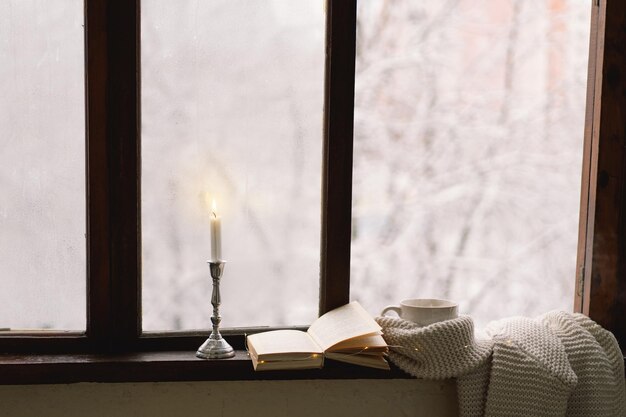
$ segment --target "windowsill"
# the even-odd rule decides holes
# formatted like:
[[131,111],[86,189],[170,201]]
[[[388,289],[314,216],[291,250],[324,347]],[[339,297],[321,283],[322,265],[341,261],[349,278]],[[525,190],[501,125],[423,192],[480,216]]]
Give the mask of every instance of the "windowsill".
[[246,351],[237,351],[235,358],[216,360],[203,360],[195,357],[194,352],[184,351],[167,351],[108,355],[99,354],[19,355],[0,355],[0,385],[45,384],[53,384],[87,382],[129,382],[247,380],[293,380],[316,379],[407,379],[412,377],[392,365],[392,371],[385,371],[342,363],[330,360],[326,361],[323,369],[274,371],[255,372]]

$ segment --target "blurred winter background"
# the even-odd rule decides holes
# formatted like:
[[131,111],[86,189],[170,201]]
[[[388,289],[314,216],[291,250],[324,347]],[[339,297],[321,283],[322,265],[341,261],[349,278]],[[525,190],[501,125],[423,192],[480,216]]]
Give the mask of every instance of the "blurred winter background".
[[390,1],[362,1],[359,13],[356,93],[352,268],[352,294],[375,313],[383,304],[411,296],[448,298],[460,302],[460,310],[475,317],[479,323],[514,314],[533,315],[555,308],[572,310],[573,306],[591,2],[584,0],[446,0],[438,2]]
[[[439,2],[400,0],[362,0],[358,13],[351,295],[375,315],[384,306],[409,297],[451,298],[480,323],[511,314],[533,315],[554,308],[572,310],[573,300],[588,48],[591,4],[582,0],[446,0]],[[318,294],[324,51],[323,1],[253,0],[142,0],[142,172],[143,314],[145,330],[208,328],[210,281],[205,260],[210,256],[209,218],[205,198],[216,198],[223,225],[223,253],[228,262],[222,282],[223,326],[308,324],[317,316]],[[84,121],[82,2],[78,0],[0,0],[0,310],[0,327],[83,329],[85,304]]]

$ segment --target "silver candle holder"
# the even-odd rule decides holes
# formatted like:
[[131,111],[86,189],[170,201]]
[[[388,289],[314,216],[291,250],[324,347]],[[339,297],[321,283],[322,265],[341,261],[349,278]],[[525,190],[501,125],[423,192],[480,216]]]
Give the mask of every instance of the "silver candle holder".
[[234,350],[221,335],[219,331],[219,327],[221,320],[219,309],[221,303],[220,290],[219,286],[221,277],[223,273],[226,261],[218,261],[213,260],[206,262],[209,264],[213,285],[211,303],[213,307],[213,314],[211,318],[212,326],[212,332],[210,336],[199,348],[196,353],[197,357],[203,359],[220,359],[233,357],[235,354]]

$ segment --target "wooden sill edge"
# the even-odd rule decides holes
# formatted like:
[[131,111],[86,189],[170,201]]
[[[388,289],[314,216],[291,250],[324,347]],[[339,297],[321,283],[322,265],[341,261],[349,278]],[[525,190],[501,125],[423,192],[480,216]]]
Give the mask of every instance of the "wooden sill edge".
[[246,351],[237,351],[234,358],[218,360],[204,360],[194,357],[195,352],[183,351],[167,351],[118,354],[84,354],[26,355],[4,354],[0,355],[0,385],[60,384],[86,382],[155,382],[178,381],[220,381],[277,380],[334,379],[408,379],[412,377],[394,366],[390,372],[327,360],[323,369],[274,371],[255,372]]

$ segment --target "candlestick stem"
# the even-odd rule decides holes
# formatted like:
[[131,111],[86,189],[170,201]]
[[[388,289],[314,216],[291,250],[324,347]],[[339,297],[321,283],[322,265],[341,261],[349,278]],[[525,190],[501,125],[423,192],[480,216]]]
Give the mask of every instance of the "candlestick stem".
[[221,303],[220,286],[220,281],[225,265],[225,261],[208,261],[213,284],[211,302],[213,309],[213,313],[211,318],[212,326],[212,332],[210,336],[200,347],[196,353],[196,356],[203,359],[217,359],[233,357],[235,354],[233,349],[220,334],[219,329],[221,321],[221,317],[219,309]]

